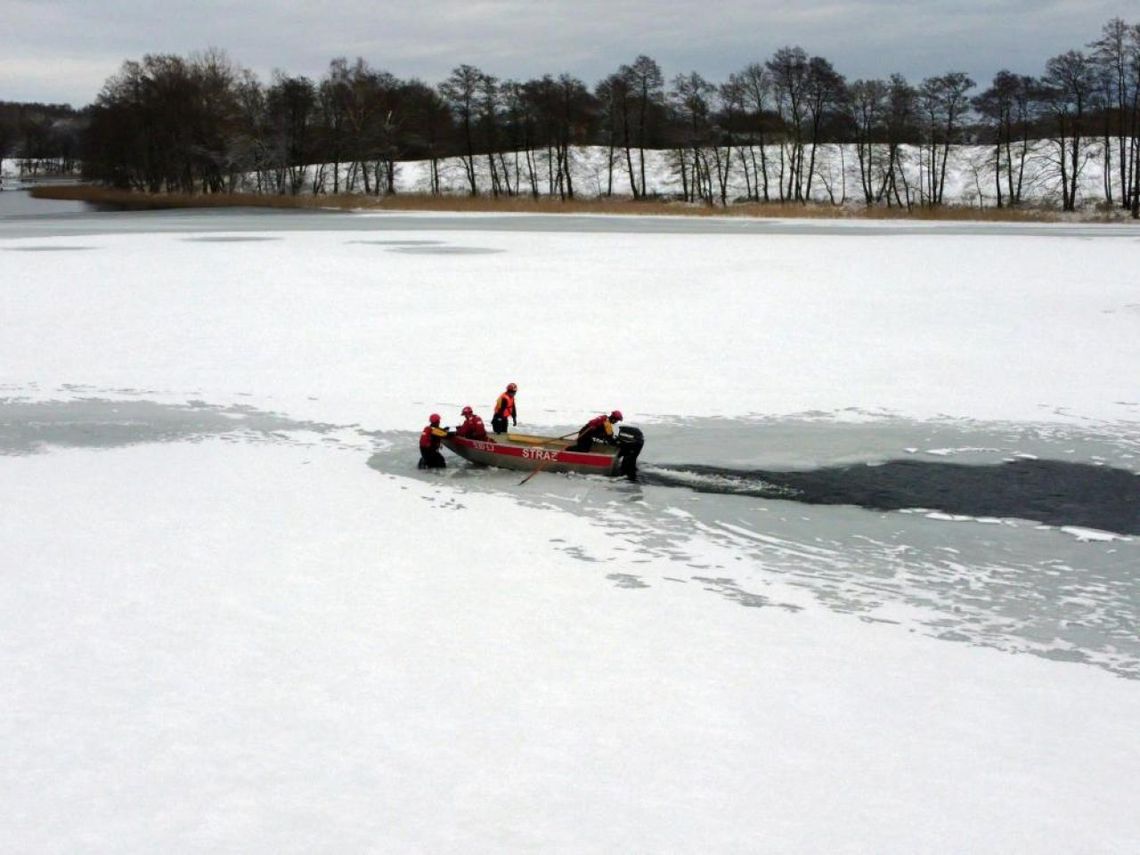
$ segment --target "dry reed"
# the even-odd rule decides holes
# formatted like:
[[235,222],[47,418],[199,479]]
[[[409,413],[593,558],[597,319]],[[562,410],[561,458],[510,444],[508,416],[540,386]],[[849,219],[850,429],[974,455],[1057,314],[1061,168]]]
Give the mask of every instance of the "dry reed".
[[[131,210],[150,210],[184,208],[242,207],[302,209],[580,214],[703,216],[786,219],[894,219],[942,221],[1058,222],[1067,219],[1057,211],[1040,208],[999,209],[958,206],[907,209],[846,205],[741,202],[724,207],[665,200],[636,200],[626,197],[562,200],[547,198],[409,194],[370,196],[358,194],[320,195],[281,195],[238,193],[187,194],[181,193],[151,193],[113,189],[89,185],[54,185],[36,187],[29,192],[35,198],[86,202]],[[1099,220],[1103,217],[1085,217],[1081,220]]]

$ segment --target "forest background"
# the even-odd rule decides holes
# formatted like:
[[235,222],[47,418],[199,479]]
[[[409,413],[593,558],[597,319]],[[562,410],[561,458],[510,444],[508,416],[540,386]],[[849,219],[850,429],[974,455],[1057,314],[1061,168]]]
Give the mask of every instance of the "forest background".
[[320,80],[277,71],[267,83],[216,48],[187,56],[156,54],[125,62],[87,107],[0,102],[0,156],[12,159],[11,172],[27,177],[76,173],[102,187],[150,193],[312,195],[339,194],[557,198],[618,197],[727,207],[745,202],[846,205],[914,210],[960,205],[1116,212],[1140,219],[1140,24],[1113,17],[1085,45],[1050,58],[1037,77],[1001,70],[983,87],[963,71],[951,70],[912,83],[901,75],[849,81],[827,58],[786,46],[715,83],[694,70],[667,80],[658,62],[642,54],[591,86],[567,72],[511,81],[464,63],[438,84],[398,77],[364,60],[333,59]]

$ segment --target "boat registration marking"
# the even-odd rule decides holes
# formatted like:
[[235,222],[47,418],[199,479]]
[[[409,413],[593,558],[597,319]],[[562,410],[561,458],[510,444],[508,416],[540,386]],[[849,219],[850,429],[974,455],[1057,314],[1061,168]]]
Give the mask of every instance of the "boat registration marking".
[[535,459],[547,461],[557,460],[558,451],[548,451],[540,449],[524,448],[521,455],[525,459]]

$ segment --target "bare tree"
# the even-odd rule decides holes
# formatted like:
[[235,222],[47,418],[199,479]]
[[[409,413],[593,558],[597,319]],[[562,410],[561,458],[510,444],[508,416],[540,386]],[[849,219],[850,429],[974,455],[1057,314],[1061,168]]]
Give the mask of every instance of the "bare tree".
[[316,90],[312,81],[303,76],[293,77],[277,72],[267,94],[267,103],[271,121],[273,148],[278,174],[277,189],[279,193],[299,194],[304,186],[306,167],[310,160],[311,146],[316,108]]
[[751,63],[739,73],[739,79],[743,89],[745,108],[752,113],[755,132],[755,143],[759,150],[760,158],[758,170],[755,158],[755,153],[751,140],[749,147],[749,158],[752,162],[753,174],[758,176],[757,181],[759,188],[754,195],[758,200],[762,192],[764,202],[770,201],[769,190],[769,179],[766,146],[766,115],[769,111],[772,86],[770,75],[765,66],[759,63]]
[[893,203],[910,210],[914,202],[905,167],[903,145],[918,139],[916,124],[917,116],[917,92],[901,74],[892,74],[889,82],[888,105],[886,124],[888,155],[880,197],[885,196],[889,207]]
[[[628,96],[626,82],[620,75],[611,74],[596,85],[594,94],[599,107],[599,116],[607,150],[606,179],[606,188],[604,193],[607,197],[613,195],[614,167],[617,160],[617,147],[622,140],[623,124],[623,114]],[[629,149],[626,145],[626,154],[628,159]],[[628,143],[628,135],[624,138]]]
[[1097,87],[1095,67],[1089,57],[1080,51],[1070,51],[1050,59],[1046,65],[1046,72],[1042,79],[1042,97],[1051,120],[1051,139],[1055,148],[1054,163],[1059,170],[1063,210],[1070,211],[1075,210],[1078,187],[1078,178],[1085,161],[1083,141],[1087,111],[1094,97]]
[[805,200],[810,200],[817,153],[821,138],[821,131],[829,112],[837,110],[845,97],[845,79],[835,71],[830,62],[820,57],[813,57],[809,60],[805,88],[805,98],[810,119],[811,137],[810,144],[811,152],[808,167],[804,194]]
[[753,178],[746,146],[741,141],[741,135],[738,130],[741,122],[747,115],[745,86],[739,74],[730,74],[728,80],[719,86],[717,92],[721,106],[723,121],[722,135],[726,146],[725,182],[722,182],[722,204],[726,204],[726,183],[734,150],[734,146],[745,179],[746,197],[749,201],[757,197],[753,188]]
[[267,112],[265,92],[256,76],[250,70],[243,70],[235,84],[235,97],[240,120],[233,138],[233,145],[235,152],[233,170],[227,177],[227,192],[234,192],[245,185],[248,175],[252,174],[253,185],[258,193],[266,189],[265,181],[268,165]]
[[1133,82],[1130,67],[1132,63],[1131,28],[1118,16],[1104,24],[1100,38],[1087,45],[1093,49],[1092,58],[1097,67],[1104,100],[1104,171],[1106,200],[1112,203],[1112,146],[1110,140],[1114,126],[1122,207],[1131,208],[1131,185],[1129,169],[1135,166],[1131,159],[1132,148],[1126,118],[1136,96],[1129,91]]
[[[1015,206],[1021,203],[1025,172],[1030,148],[1031,107],[1034,97],[1034,82],[1031,78],[1002,70],[996,74],[990,87],[972,101],[974,109],[986,121],[993,136],[993,154],[992,169],[995,185],[996,204],[999,209],[1005,204]],[[1005,181],[1003,194],[1003,176]]]
[[919,89],[919,101],[925,121],[926,148],[929,156],[926,186],[926,196],[928,204],[937,206],[943,204],[945,183],[950,146],[958,141],[963,116],[970,106],[966,93],[976,84],[965,72],[949,72],[945,74],[925,79]]
[[884,135],[889,91],[887,84],[880,80],[857,80],[848,87],[847,110],[854,130],[856,155],[864,204],[871,207],[880,197],[875,185],[876,166],[875,153],[877,139]]
[[1133,219],[1140,219],[1140,24],[1133,24],[1129,30],[1128,53],[1131,84],[1130,83],[1131,94],[1128,125],[1130,129],[1131,143],[1129,161],[1129,171],[1131,178],[1131,215]]
[[[652,121],[664,104],[664,79],[660,68],[656,61],[645,55],[639,55],[631,65],[622,65],[618,72],[626,81],[633,105],[632,115],[637,118],[634,127],[639,155],[640,195],[646,195],[647,189],[645,159],[645,151],[651,141],[650,127]],[[633,196],[638,197],[638,190],[635,183]],[[634,183],[631,164],[631,183]]]
[[454,69],[448,79],[439,85],[440,94],[460,124],[463,149],[461,156],[471,197],[479,195],[475,168],[474,126],[477,121],[478,99],[484,75],[480,70],[472,66],[464,64]]
[[322,135],[327,158],[332,162],[333,193],[340,193],[340,166],[347,154],[348,142],[348,123],[347,108],[349,100],[349,74],[347,60],[341,57],[331,61],[325,76],[320,82],[318,88],[318,103],[321,117]]
[[483,141],[491,183],[492,196],[497,197],[504,191],[502,176],[496,164],[495,154],[499,147],[499,96],[498,79],[490,74],[482,73],[478,82],[478,121],[483,133]]
[[522,194],[523,163],[525,163],[532,196],[536,190],[531,152],[535,128],[535,123],[525,93],[525,85],[513,80],[504,80],[499,87],[499,95],[502,113],[502,131],[503,143],[499,152],[500,169],[505,177],[505,183],[510,192]]
[[406,81],[402,86],[408,114],[406,144],[418,155],[427,159],[429,164],[429,191],[435,196],[441,192],[439,161],[443,155],[446,136],[451,124],[451,118],[447,105],[436,89],[417,79]]
[[785,168],[785,150],[782,142],[780,155],[781,167],[781,201],[788,199],[804,201],[802,178],[804,153],[804,124],[807,112],[808,59],[805,51],[798,47],[785,47],[778,50],[772,58],[765,63],[771,76],[776,110],[784,130],[787,147],[787,164]]
[[561,151],[561,157],[566,178],[566,190],[564,198],[574,199],[572,160],[572,153],[574,146],[584,144],[587,140],[598,104],[582,81],[566,73],[559,75],[557,89],[559,108],[558,125],[558,145]]
[[237,93],[237,82],[243,74],[219,51],[209,51],[189,58],[167,55],[146,55],[141,62],[128,62],[106,83],[90,113],[85,155],[87,175],[120,186],[159,191],[212,192],[226,188],[226,173],[233,167],[241,135],[243,114]]
[[712,136],[710,100],[715,92],[715,87],[695,72],[674,77],[670,94],[671,104],[679,120],[676,156],[684,194],[687,201],[695,201],[698,197],[711,205],[713,201],[712,176],[708,159],[705,152],[706,146],[716,150],[717,178],[721,180],[721,163],[725,158]]

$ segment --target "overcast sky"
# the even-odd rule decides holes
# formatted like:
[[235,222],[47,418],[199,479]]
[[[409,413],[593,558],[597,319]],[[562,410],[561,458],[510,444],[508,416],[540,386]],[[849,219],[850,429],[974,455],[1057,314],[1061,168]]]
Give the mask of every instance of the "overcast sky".
[[0,100],[89,104],[124,61],[152,53],[187,54],[214,46],[267,81],[274,68],[319,79],[333,57],[361,58],[400,77],[439,83],[457,64],[468,63],[500,77],[521,78],[570,72],[591,85],[643,52],[658,60],[667,77],[694,69],[714,82],[788,44],[829,59],[849,79],[902,73],[913,81],[950,70],[963,70],[984,84],[1001,68],[1037,75],[1051,56],[1086,45],[1112,16],[1140,24],[1140,0],[702,0],[355,0],[0,0]]

